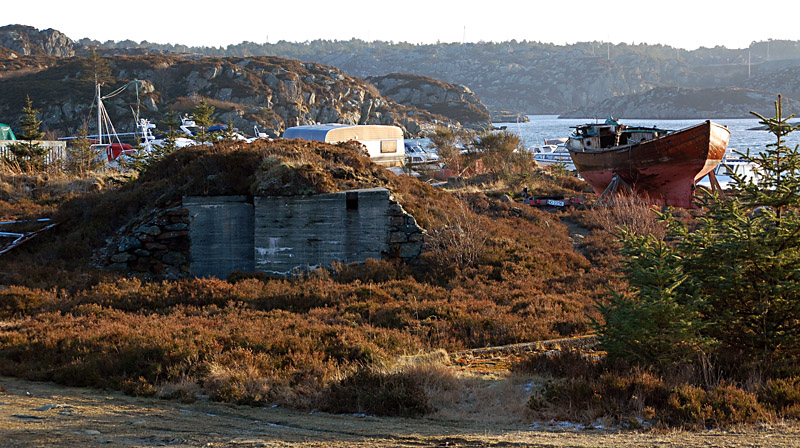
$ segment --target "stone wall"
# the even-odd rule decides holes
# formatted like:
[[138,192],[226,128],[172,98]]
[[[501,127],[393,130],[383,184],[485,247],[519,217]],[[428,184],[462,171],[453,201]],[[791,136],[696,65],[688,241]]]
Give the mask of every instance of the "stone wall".
[[424,241],[425,231],[417,223],[414,217],[406,212],[401,205],[395,200],[390,198],[389,206],[387,211],[388,225],[388,245],[387,258],[399,258],[406,262],[412,262],[418,259],[421,254]]
[[117,236],[111,238],[104,252],[108,257],[99,263],[110,270],[155,279],[176,279],[186,277],[190,272],[190,260],[189,253],[191,244],[189,236],[190,211],[180,205],[165,209],[158,209],[122,229]]

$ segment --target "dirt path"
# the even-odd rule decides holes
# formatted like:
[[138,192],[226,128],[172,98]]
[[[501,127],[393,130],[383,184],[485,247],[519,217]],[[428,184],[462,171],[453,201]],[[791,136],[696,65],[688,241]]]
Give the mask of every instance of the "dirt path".
[[333,415],[276,408],[257,408],[205,402],[186,404],[175,401],[131,397],[116,393],[30,382],[9,378],[0,378],[0,444],[4,447],[37,447],[41,446],[84,447],[104,444],[116,447],[152,447],[163,446],[186,447],[297,447],[301,446],[352,447],[413,447],[436,446],[463,447],[518,447],[529,446],[552,447],[654,447],[675,446],[700,447],[800,447],[800,425],[784,424],[772,427],[730,431],[674,432],[648,432],[584,431],[557,429],[533,429],[528,425],[504,426],[471,421],[449,421],[433,419],[407,419]]

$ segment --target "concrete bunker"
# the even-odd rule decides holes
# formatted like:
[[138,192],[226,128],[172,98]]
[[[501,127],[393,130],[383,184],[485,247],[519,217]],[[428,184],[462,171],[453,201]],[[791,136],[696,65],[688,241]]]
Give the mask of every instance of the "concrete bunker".
[[422,249],[424,231],[408,213],[391,196],[387,188],[370,188],[307,196],[261,197],[249,198],[245,196],[206,197],[188,196],[183,198],[183,207],[188,211],[190,247],[189,260],[190,276],[226,278],[233,271],[256,271],[279,276],[303,272],[310,268],[330,266],[334,262],[348,263],[362,262],[369,258],[398,258],[408,261],[418,258]]

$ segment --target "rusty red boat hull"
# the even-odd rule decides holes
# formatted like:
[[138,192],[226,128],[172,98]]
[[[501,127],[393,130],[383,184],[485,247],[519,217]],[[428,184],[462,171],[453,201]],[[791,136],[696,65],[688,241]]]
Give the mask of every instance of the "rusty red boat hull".
[[692,206],[692,199],[696,182],[705,176],[721,162],[728,144],[730,132],[727,128],[707,120],[697,125],[637,144],[614,147],[595,151],[577,151],[570,148],[570,154],[579,173],[593,188],[598,195],[602,194],[612,181],[615,173],[641,196],[654,204],[688,208]]

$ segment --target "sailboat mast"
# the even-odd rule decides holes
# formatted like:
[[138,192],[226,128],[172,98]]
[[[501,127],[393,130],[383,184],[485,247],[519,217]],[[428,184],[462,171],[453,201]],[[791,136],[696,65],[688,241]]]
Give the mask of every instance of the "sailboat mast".
[[102,145],[102,112],[101,108],[102,106],[100,88],[100,83],[96,81],[96,87],[97,109],[97,119],[98,139],[98,143]]

